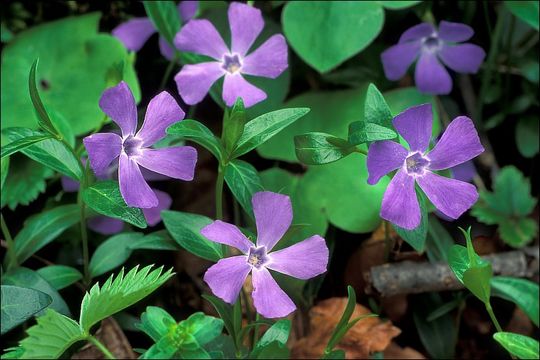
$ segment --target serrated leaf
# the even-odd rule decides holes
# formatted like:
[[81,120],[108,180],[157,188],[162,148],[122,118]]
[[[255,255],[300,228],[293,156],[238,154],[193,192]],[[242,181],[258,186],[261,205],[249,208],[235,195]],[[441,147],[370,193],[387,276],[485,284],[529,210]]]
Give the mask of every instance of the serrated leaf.
[[34,315],[48,306],[52,302],[52,298],[43,292],[32,289],[22,287],[6,285],[1,285],[1,335],[22,323]]
[[296,155],[299,161],[307,165],[318,165],[330,163],[339,160],[352,153],[356,150],[356,146],[345,140],[326,133],[315,132],[295,136],[294,139]]
[[181,136],[183,139],[192,141],[202,146],[212,153],[217,159],[221,161],[224,151],[219,139],[203,124],[195,120],[186,119],[172,125],[167,129],[167,133]]
[[507,332],[498,332],[493,335],[493,338],[500,344],[509,352],[513,355],[520,359],[539,359],[539,348],[540,346],[538,341],[534,339],[524,335]]
[[228,186],[235,197],[247,214],[253,218],[252,202],[252,198],[255,193],[263,190],[263,187],[257,171],[252,165],[244,161],[238,159],[234,159],[227,164],[225,170],[225,180]]
[[539,285],[531,281],[524,279],[500,276],[496,276],[491,279],[492,295],[511,301],[518,305],[523,310],[536,326],[539,326],[540,319],[539,310]]
[[76,269],[72,267],[63,265],[51,265],[37,270],[37,273],[45,279],[51,286],[57,290],[60,290],[69,286],[83,278],[83,275]]
[[29,136],[12,142],[5,146],[1,147],[1,153],[0,157],[3,158],[11,155],[29,146],[41,141],[52,138],[52,135],[36,135],[34,136]]

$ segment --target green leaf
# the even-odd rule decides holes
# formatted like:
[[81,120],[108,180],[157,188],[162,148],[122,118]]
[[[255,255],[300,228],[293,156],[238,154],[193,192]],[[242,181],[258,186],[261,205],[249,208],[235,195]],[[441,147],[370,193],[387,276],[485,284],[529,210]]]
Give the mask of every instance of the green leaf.
[[425,247],[427,256],[431,262],[435,262],[440,261],[448,262],[448,254],[453,244],[454,246],[454,240],[445,228],[441,224],[435,215],[430,215],[428,221],[429,224],[428,229],[428,234]]
[[158,342],[161,338],[167,335],[171,326],[176,325],[176,321],[168,312],[161,308],[154,306],[148,306],[145,311],[141,316],[141,320],[137,327],[149,336],[155,341],[153,342]]
[[1,158],[3,158],[19,151],[31,145],[44,140],[52,138],[52,135],[38,135],[34,136],[29,136],[12,142],[5,146],[1,147]]
[[251,356],[254,356],[265,347],[273,342],[277,342],[281,347],[285,347],[287,343],[289,337],[291,325],[291,321],[287,319],[279,320],[268,329],[256,344],[254,351]]
[[538,31],[539,29],[539,5],[538,1],[517,1],[513,0],[511,1],[504,1],[505,6],[509,9],[512,14],[532,27]]
[[524,157],[531,158],[535,156],[539,151],[539,120],[533,116],[529,116],[531,117],[520,118],[516,126],[516,130],[515,137],[517,146],[519,151]]
[[278,342],[274,341],[261,348],[255,355],[249,356],[256,359],[286,359],[290,358],[290,352],[287,347],[282,345]]
[[100,181],[87,188],[83,192],[83,199],[88,206],[100,214],[119,219],[141,228],[146,228],[147,226],[142,210],[138,208],[129,207],[125,202],[122,196],[117,182],[110,180],[112,181]]
[[162,211],[161,215],[166,228],[174,239],[181,247],[194,254],[202,258],[213,261],[219,261],[223,256],[221,245],[209,240],[202,236],[200,232],[203,227],[211,223],[211,219],[201,215],[194,214],[175,211]]
[[130,245],[143,237],[144,235],[140,233],[130,232],[132,233],[123,233],[112,236],[99,245],[93,254],[89,264],[89,270],[92,277],[96,277],[112,270],[121,265],[131,256],[132,252]]
[[[450,268],[454,273],[458,280],[463,284],[463,279],[465,271],[470,268],[469,254],[468,253],[467,248],[460,245],[453,245],[450,249],[448,256],[448,260]],[[476,256],[476,261],[481,264],[486,262],[477,255]]]
[[347,286],[348,296],[347,304],[342,315],[333,332],[329,340],[324,353],[329,353],[340,341],[345,334],[346,333],[341,330],[345,329],[353,313],[356,306],[356,295],[353,287]]
[[500,276],[496,276],[491,279],[492,295],[514,302],[517,305],[523,310],[536,326],[539,326],[540,319],[539,312],[539,285],[531,281],[524,279]]
[[206,295],[202,295],[203,298],[212,304],[212,305],[216,310],[219,315],[219,317],[223,320],[225,328],[226,328],[230,336],[234,339],[236,339],[240,330],[240,326],[235,322],[233,312],[233,307],[220,299],[214,296],[204,294]]
[[388,128],[381,126],[377,124],[363,121],[357,121],[350,124],[349,131],[348,141],[353,144],[357,145],[365,143],[370,143],[375,141],[395,139],[398,135],[392,130]]
[[210,316],[208,316],[201,312],[196,312],[188,317],[187,319],[179,323],[180,326],[185,326],[196,340],[199,346],[203,346],[213,340],[221,334],[223,330],[224,322],[223,320]]
[[22,229],[17,235],[14,240],[15,244],[15,252],[18,262],[22,263],[39,250],[51,242],[67,229],[80,221],[79,207],[74,204],[70,205],[62,205],[49,210],[44,211],[29,218],[25,223]]
[[[369,84],[367,91],[364,108],[364,120],[366,123],[375,124],[384,127],[388,129],[393,129],[392,121],[393,117],[389,107],[386,101],[383,96],[378,89],[374,84]],[[396,137],[398,135],[394,133]]]
[[244,161],[238,159],[234,159],[226,165],[225,172],[225,180],[228,186],[235,197],[247,214],[253,218],[252,199],[254,193],[264,190],[257,171],[252,165]]
[[499,227],[498,229],[501,237],[506,244],[516,248],[520,248],[531,242],[535,237],[538,231],[538,224],[536,220],[529,218],[519,218],[517,219],[509,219],[499,222]]
[[346,354],[344,350],[340,349],[336,350],[334,350],[327,354],[326,353],[324,354],[323,355],[322,359],[344,359],[346,358]]
[[393,0],[389,1],[378,1],[381,5],[388,9],[394,10],[403,9],[413,6],[417,4],[421,3],[421,1],[408,1],[396,0]]
[[238,98],[233,106],[230,110],[226,109],[223,125],[222,139],[225,145],[227,152],[230,153],[234,148],[237,142],[240,138],[243,133],[245,125],[247,121],[246,111],[243,103],[242,98]]
[[9,162],[9,157],[5,157],[7,158],[1,158],[0,161],[0,189],[3,189],[5,181],[6,180],[9,169],[9,165],[10,161]]
[[492,267],[490,263],[483,266],[474,267],[467,269],[463,275],[463,282],[466,287],[478,298],[485,303],[489,302],[490,294],[490,281],[493,275]]
[[51,286],[57,290],[60,290],[69,286],[82,279],[83,277],[81,273],[76,269],[72,267],[68,266],[60,265],[51,265],[37,270],[37,273],[45,279]]
[[17,326],[48,306],[52,301],[50,296],[40,291],[16,286],[2,285],[1,288],[1,333],[2,335],[13,328]]
[[150,271],[153,265],[149,265],[139,270],[137,266],[124,275],[123,268],[117,276],[111,275],[105,283],[100,288],[99,284],[95,284],[85,295],[82,301],[80,319],[80,325],[85,334],[89,333],[91,327],[100,321],[140,301],[154,291],[174,275],[170,269],[162,274],[162,267]]
[[417,190],[417,196],[420,207],[421,218],[420,223],[416,228],[412,230],[408,230],[400,227],[394,224],[392,224],[395,230],[402,239],[414,248],[417,252],[421,253],[424,251],[428,230],[428,215],[425,197]]
[[167,133],[181,136],[183,139],[192,141],[202,146],[212,153],[220,162],[224,151],[219,139],[203,124],[195,120],[186,119],[172,125],[167,129]]
[[38,124],[42,129],[55,136],[59,135],[58,131],[53,124],[43,104],[36,86],[36,70],[38,63],[38,59],[36,58],[33,63],[30,69],[29,80],[29,89],[30,97],[38,118]]
[[304,61],[317,70],[322,73],[328,72],[356,54],[365,48],[374,40],[381,30],[384,22],[384,13],[382,7],[374,2],[335,2],[308,1],[304,2],[290,2],[284,7],[282,17],[283,29],[288,42],[295,51]]
[[513,355],[520,359],[539,359],[539,342],[534,339],[524,335],[507,332],[498,332],[493,335],[493,338],[500,344],[509,352]]
[[175,34],[180,30],[181,20],[175,3],[168,1],[143,1],[144,7],[148,16],[161,36],[165,39],[172,48],[175,49],[174,42],[173,42]]
[[295,150],[299,161],[307,165],[317,165],[329,163],[339,160],[355,151],[357,147],[347,141],[329,134],[318,132],[313,132],[301,135],[294,136]]
[[238,140],[237,145],[232,153],[231,157],[234,158],[238,157],[252,150],[262,144],[289,125],[296,121],[310,111],[308,108],[288,108],[270,112],[259,116],[256,118],[246,123],[243,134]]

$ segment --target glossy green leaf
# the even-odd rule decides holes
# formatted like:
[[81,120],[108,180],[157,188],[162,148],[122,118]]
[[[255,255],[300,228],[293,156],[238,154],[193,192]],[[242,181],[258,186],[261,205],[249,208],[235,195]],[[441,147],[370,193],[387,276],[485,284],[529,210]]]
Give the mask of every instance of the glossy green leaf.
[[396,138],[397,134],[392,130],[377,124],[364,121],[357,121],[350,124],[349,128],[349,132],[348,141],[355,145],[377,141],[384,140],[388,140]]
[[0,189],[3,189],[5,181],[7,177],[9,169],[9,165],[10,161],[9,162],[9,157],[5,157],[0,159]]
[[516,132],[515,134],[516,144],[520,152],[524,157],[531,158],[535,156],[539,151],[539,125],[540,123],[537,117],[533,116],[529,116],[531,117],[520,118],[516,126]]
[[540,346],[538,341],[534,339],[524,335],[507,332],[498,332],[493,335],[493,338],[503,346],[506,350],[519,359],[538,359],[540,355]]
[[196,312],[191,315],[185,320],[180,322],[179,325],[185,326],[196,340],[199,346],[203,346],[214,339],[222,333],[224,324],[223,320],[210,316],[208,316],[201,312]]
[[51,286],[57,290],[63,289],[75,283],[83,278],[82,274],[76,269],[72,267],[63,265],[50,265],[37,270],[37,273],[47,281]]
[[393,117],[389,107],[386,101],[383,96],[378,89],[374,84],[369,84],[366,95],[365,103],[364,108],[364,121],[367,123],[375,124],[389,129],[393,129],[392,122]]
[[243,133],[245,125],[247,121],[246,111],[243,103],[242,98],[238,98],[236,102],[230,110],[226,108],[223,124],[222,140],[225,145],[226,150],[229,152],[233,150],[237,142],[240,138]]
[[512,14],[520,19],[538,31],[539,29],[539,5],[538,1],[519,1],[513,0],[511,1],[504,1],[505,6],[509,9]]
[[114,218],[120,219],[140,228],[146,228],[147,224],[141,209],[128,206],[123,199],[117,182],[113,181],[100,181],[87,188],[83,192],[83,199],[87,205],[98,213],[104,215]]
[[536,326],[539,326],[540,321],[539,308],[539,286],[538,284],[526,279],[499,276],[491,278],[492,295],[514,302],[517,305],[523,310]]
[[294,136],[295,149],[298,160],[307,165],[319,165],[333,162],[339,160],[355,151],[357,147],[343,139],[328,134],[317,132],[312,132],[301,135]]
[[1,147],[1,158],[9,156],[31,145],[44,140],[52,138],[52,135],[37,135],[35,136],[29,136],[12,142],[5,146]]
[[92,277],[96,277],[106,273],[125,263],[126,260],[131,256],[132,252],[130,245],[145,236],[141,233],[129,232],[131,233],[123,233],[112,236],[98,246],[92,256],[89,265],[89,270]]
[[22,287],[6,285],[1,285],[1,333],[2,335],[13,328],[17,326],[48,306],[52,302],[52,298],[48,295],[40,291]]
[[143,4],[149,19],[150,19],[159,33],[168,43],[173,49],[175,48],[173,40],[176,33],[180,30],[181,20],[175,3],[168,1],[143,1]]
[[415,229],[409,230],[400,227],[392,223],[392,225],[399,236],[406,242],[413,247],[416,251],[421,253],[424,251],[428,230],[428,215],[426,201],[425,197],[417,190],[417,196],[420,208],[421,218],[420,223]]
[[38,126],[44,130],[52,135],[57,136],[60,134],[53,124],[43,104],[38,91],[36,81],[36,70],[38,63],[38,58],[33,63],[30,69],[29,79],[28,83],[30,96],[32,103],[37,115]]
[[180,122],[178,122],[172,125],[167,129],[167,134],[180,135],[183,139],[192,141],[202,146],[212,153],[218,160],[221,160],[223,156],[223,148],[218,138],[203,124],[195,120],[186,119]]
[[264,190],[257,170],[250,164],[244,161],[238,159],[234,159],[226,165],[225,172],[225,180],[229,188],[246,213],[253,218],[252,199],[254,193]]
[[266,346],[272,342],[276,341],[283,346],[286,346],[289,337],[291,326],[291,321],[287,319],[279,320],[268,329],[256,344],[255,349],[260,349]]
[[176,325],[176,321],[168,312],[161,308],[154,306],[148,306],[145,311],[141,316],[141,320],[136,326],[154,340],[154,342],[158,342],[161,338],[167,335],[169,329],[172,325]]

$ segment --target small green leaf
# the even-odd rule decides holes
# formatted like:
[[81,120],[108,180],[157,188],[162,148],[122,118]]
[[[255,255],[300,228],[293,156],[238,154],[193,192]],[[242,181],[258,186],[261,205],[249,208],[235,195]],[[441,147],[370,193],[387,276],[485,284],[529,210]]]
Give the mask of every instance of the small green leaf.
[[225,145],[225,148],[229,154],[234,148],[237,142],[241,136],[244,130],[245,125],[247,121],[246,111],[243,103],[242,98],[238,98],[233,106],[230,110],[226,109],[223,125],[222,139]]
[[499,276],[491,278],[492,295],[511,301],[518,305],[523,310],[536,326],[539,326],[540,319],[539,310],[539,285],[531,281],[524,279]]
[[186,119],[172,125],[167,129],[167,133],[181,136],[183,139],[192,141],[202,146],[212,153],[220,162],[224,151],[219,139],[203,124],[195,120]]
[[[388,129],[392,129],[393,127],[392,123],[393,117],[390,109],[388,105],[383,96],[378,89],[374,84],[369,84],[367,91],[364,108],[364,120],[366,123],[375,124]],[[398,135],[394,133],[394,138]]]
[[83,199],[88,206],[100,214],[125,221],[140,228],[146,228],[147,224],[141,209],[130,207],[126,204],[122,196],[117,182],[110,180],[112,181],[100,181],[87,188],[83,192]]
[[489,302],[490,294],[490,281],[493,275],[492,267],[490,263],[482,266],[474,267],[467,269],[463,275],[463,282],[466,287],[478,298],[485,303]]
[[418,252],[422,253],[424,251],[428,230],[428,214],[427,210],[426,201],[423,195],[417,190],[417,196],[420,207],[421,216],[421,220],[419,225],[413,230],[409,230],[401,228],[396,225],[392,224],[395,230],[402,239],[410,245]]
[[29,136],[12,142],[5,146],[1,147],[1,158],[3,158],[19,151],[31,145],[44,140],[49,139],[53,137],[52,135],[36,135],[34,136]]
[[513,355],[520,359],[539,359],[539,342],[534,339],[524,335],[507,332],[498,332],[493,335],[493,338],[500,344],[509,352]]
[[375,141],[395,139],[398,135],[392,130],[388,128],[382,126],[375,123],[371,123],[363,121],[357,121],[350,124],[349,129],[348,141],[352,144],[357,145],[365,143],[370,143]]
[[343,139],[334,136],[329,134],[318,132],[313,132],[301,135],[294,136],[295,149],[298,160],[307,165],[317,165],[329,163],[339,160],[355,151],[356,150],[356,146]]
[[38,63],[38,59],[35,59],[31,67],[29,77],[29,87],[30,97],[35,110],[37,114],[38,124],[41,128],[49,133],[54,136],[60,136],[60,134],[53,124],[43,104],[36,86],[36,70]]
[[60,290],[69,286],[83,278],[82,274],[76,269],[72,267],[63,265],[51,265],[37,270],[37,273],[45,279],[51,286],[57,290]]
[[221,334],[223,330],[224,322],[223,320],[210,316],[208,316],[201,312],[196,312],[188,317],[186,320],[180,322],[179,325],[184,326],[189,330],[191,334],[196,340],[199,346],[203,346],[213,340]]
[[166,1],[142,1],[147,14],[150,19],[159,33],[168,43],[173,49],[175,48],[173,40],[176,33],[180,30],[181,20],[176,6],[174,2]]
[[250,164],[244,161],[238,159],[234,159],[226,165],[225,172],[225,180],[228,186],[235,197],[247,214],[253,218],[252,201],[253,193],[264,190],[257,170]]
[[89,266],[90,273],[92,277],[96,277],[110,271],[123,264],[131,255],[132,251],[129,246],[145,235],[138,233],[132,232],[130,233],[123,233],[112,236],[99,245],[93,254]]
[[2,335],[13,328],[17,326],[48,306],[52,301],[50,296],[40,291],[16,286],[2,285],[1,288],[1,333]]
[[2,189],[4,188],[4,184],[8,174],[9,169],[9,165],[10,161],[9,162],[9,157],[5,157],[7,158],[1,158],[0,161],[0,189]]
[[254,355],[272,342],[276,342],[283,347],[285,347],[287,343],[289,337],[291,325],[291,321],[287,319],[279,320],[268,329],[256,344],[254,351],[252,354],[252,357]]
[[511,1],[504,1],[505,6],[509,9],[512,14],[532,27],[538,31],[539,29],[539,5],[538,1],[519,1],[513,0]]
[[158,342],[162,338],[166,336],[171,326],[176,325],[176,321],[168,312],[161,308],[154,306],[148,306],[145,311],[141,316],[141,321],[136,326],[154,340],[154,342]]
[[539,151],[539,125],[540,123],[537,117],[531,116],[528,117],[520,118],[516,126],[515,138],[518,149],[523,156],[529,158],[533,158]]

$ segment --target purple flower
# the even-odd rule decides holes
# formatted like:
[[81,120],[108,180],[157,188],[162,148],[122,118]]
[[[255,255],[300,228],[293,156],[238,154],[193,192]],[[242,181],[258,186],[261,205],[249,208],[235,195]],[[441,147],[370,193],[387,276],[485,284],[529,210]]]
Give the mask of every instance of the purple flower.
[[246,55],[264,27],[264,22],[260,10],[244,4],[234,2],[229,6],[228,15],[232,41],[231,49],[229,49],[215,27],[207,20],[190,20],[175,37],[175,45],[179,50],[191,52],[211,57],[215,60],[192,65],[185,65],[175,77],[179,93],[185,102],[190,105],[200,102],[208,92],[211,86],[221,77],[225,76],[222,96],[227,106],[232,106],[238,97],[242,98],[245,106],[249,107],[265,99],[266,93],[248,82],[241,74],[272,78],[276,78],[288,67],[287,58],[287,46],[284,37],[280,34],[273,35],[257,49]]
[[395,117],[392,124],[409,145],[410,151],[394,141],[377,141],[368,148],[367,166],[369,174],[368,183],[372,185],[377,183],[381,177],[394,170],[399,169],[391,181],[383,197],[381,209],[381,217],[405,229],[414,229],[420,224],[421,216],[414,183],[417,183],[437,209],[450,218],[456,219],[476,202],[479,194],[474,186],[465,182],[440,176],[433,171],[448,169],[472,159],[484,151],[475,128],[471,120],[464,116],[457,117],[451,122],[438,142],[429,152],[428,150],[432,129],[432,112],[430,103],[406,109]]
[[272,249],[290,227],[293,215],[291,202],[288,196],[270,192],[258,192],[253,196],[252,201],[258,235],[256,245],[243,235],[236,226],[217,220],[202,229],[201,233],[211,241],[232,246],[241,251],[243,255],[224,258],[208,269],[204,277],[205,282],[209,285],[213,293],[227,303],[233,304],[236,300],[245,280],[251,271],[252,277],[253,291],[252,295],[256,311],[267,318],[285,317],[297,308],[285,292],[281,289],[271,275],[268,269],[301,279],[309,279],[325,272],[327,267],[329,252],[324,239],[316,235],[296,244],[281,250],[271,252]]
[[105,90],[99,102],[101,109],[120,127],[122,136],[112,133],[97,133],[86,137],[83,141],[88,153],[90,164],[96,174],[102,174],[118,156],[118,177],[121,194],[128,205],[132,207],[151,208],[158,206],[158,197],[145,181],[139,166],[154,172],[174,178],[188,181],[193,179],[197,155],[196,149],[189,146],[184,146],[154,149],[149,147],[167,135],[165,131],[168,126],[183,119],[185,114],[171,95],[164,91],[153,98],[149,103],[143,124],[139,131],[135,133],[137,126],[137,108],[131,91],[126,83],[122,81],[116,86]]
[[391,47],[382,53],[381,57],[386,77],[391,80],[397,80],[404,76],[411,64],[418,58],[415,73],[415,82],[419,91],[430,94],[448,94],[452,89],[452,79],[440,61],[453,70],[459,73],[476,73],[485,57],[485,51],[477,45],[467,43],[459,44],[473,37],[474,32],[472,28],[464,24],[441,21],[438,31],[429,23],[421,23],[405,31],[400,38],[398,44]]
[[[128,21],[119,25],[112,30],[112,35],[120,40],[128,50],[135,51],[140,50],[149,37],[157,31],[150,19],[143,17],[131,19]],[[180,18],[185,22],[194,17],[198,8],[198,1],[182,1],[177,6]],[[174,53],[174,49],[172,49],[164,38],[160,36],[159,41],[160,50],[163,56],[169,60],[172,60]]]

